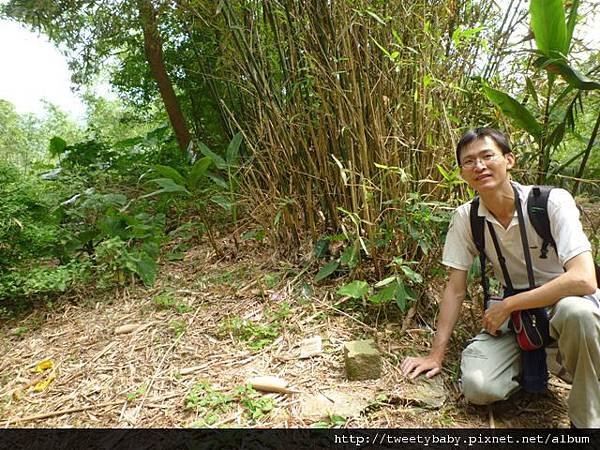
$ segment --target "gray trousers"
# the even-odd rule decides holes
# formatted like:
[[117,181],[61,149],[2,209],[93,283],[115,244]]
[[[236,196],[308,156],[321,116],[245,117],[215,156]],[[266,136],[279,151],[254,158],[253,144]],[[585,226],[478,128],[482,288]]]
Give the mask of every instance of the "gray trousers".
[[[557,349],[547,349],[548,359],[548,366],[553,373],[571,382],[572,386],[568,401],[568,412],[571,420],[575,426],[583,428],[600,428],[600,289],[593,295],[582,297],[566,297],[558,301],[550,310],[550,334],[557,342]],[[521,369],[521,351],[512,332],[507,330],[499,338],[483,332],[474,337],[462,353],[461,364],[461,387],[467,401],[474,404],[483,405],[506,399],[519,388],[518,380]]]

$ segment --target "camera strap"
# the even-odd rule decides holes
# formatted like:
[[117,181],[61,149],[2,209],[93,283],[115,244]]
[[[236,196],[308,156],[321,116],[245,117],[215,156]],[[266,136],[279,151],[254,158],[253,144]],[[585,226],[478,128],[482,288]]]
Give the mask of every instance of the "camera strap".
[[[529,285],[529,289],[535,288],[535,282],[529,247],[521,201],[517,190],[513,184],[512,186],[515,199],[515,207],[517,212],[520,234],[527,271]],[[505,259],[501,251],[495,231],[491,223],[487,222],[489,230],[494,246],[504,278],[507,290],[511,293],[515,291],[507,268]],[[485,276],[485,272],[482,270],[483,276]]]

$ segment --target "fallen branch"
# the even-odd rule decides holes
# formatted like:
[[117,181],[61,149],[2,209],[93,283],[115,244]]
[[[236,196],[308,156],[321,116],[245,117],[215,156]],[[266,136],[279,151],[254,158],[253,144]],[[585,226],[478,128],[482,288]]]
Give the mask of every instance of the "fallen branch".
[[111,406],[115,406],[121,404],[122,400],[93,405],[90,405],[82,407],[73,408],[35,415],[14,419],[10,419],[5,422],[3,426],[7,426],[11,423],[20,423],[57,416],[79,412],[87,410],[106,407]]

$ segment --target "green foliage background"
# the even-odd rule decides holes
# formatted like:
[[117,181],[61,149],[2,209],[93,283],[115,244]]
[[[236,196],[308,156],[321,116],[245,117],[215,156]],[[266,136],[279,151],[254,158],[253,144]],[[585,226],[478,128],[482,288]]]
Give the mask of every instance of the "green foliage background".
[[[380,304],[394,303],[404,312],[418,300],[430,280],[440,275],[439,253],[452,209],[471,195],[455,168],[453,147],[463,130],[475,126],[493,126],[509,131],[522,168],[514,176],[524,182],[545,181],[575,190],[590,200],[599,199],[600,159],[594,130],[598,117],[598,52],[584,52],[580,42],[570,36],[578,21],[594,12],[594,2],[553,0],[540,10],[540,1],[532,0],[529,9],[499,10],[492,0],[442,0],[438,2],[305,1],[299,0],[149,1],[156,15],[164,65],[193,140],[188,150],[181,152],[170,128],[163,98],[148,63],[139,8],[148,1],[124,2],[10,0],[0,11],[1,16],[19,21],[48,35],[67,56],[75,80],[81,85],[87,111],[84,123],[76,123],[51,103],[43,117],[18,114],[10,103],[0,99],[0,294],[4,305],[24,305],[93,282],[100,288],[134,282],[153,285],[162,260],[179,257],[165,244],[185,234],[188,248],[205,237],[218,257],[226,254],[218,232],[233,231],[234,244],[244,236],[272,245],[287,256],[303,243],[311,243],[317,283],[338,275],[354,280],[341,288],[339,294]],[[97,98],[89,88],[97,77],[106,75],[120,99]],[[521,22],[535,29],[535,39],[522,38]]]

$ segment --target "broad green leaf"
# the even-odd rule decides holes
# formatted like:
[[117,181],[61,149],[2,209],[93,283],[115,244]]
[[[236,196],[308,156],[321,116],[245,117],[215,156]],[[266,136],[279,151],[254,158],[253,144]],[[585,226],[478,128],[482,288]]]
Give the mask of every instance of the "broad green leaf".
[[319,239],[315,245],[313,252],[316,259],[317,258],[321,258],[325,257],[328,252],[329,246],[329,239],[323,238],[325,239]]
[[167,178],[172,179],[176,183],[180,185],[185,185],[185,179],[177,170],[172,167],[163,165],[154,165],[153,170],[160,175]]
[[106,215],[97,221],[97,225],[98,229],[106,236],[113,238],[114,237],[118,237],[126,239],[126,234],[127,224],[123,216],[117,215]]
[[423,280],[422,276],[418,273],[412,270],[410,267],[404,265],[400,267],[408,279],[414,283],[418,284],[423,282]]
[[369,284],[365,281],[357,280],[352,282],[341,287],[337,292],[337,294],[343,296],[348,296],[357,299],[363,298],[367,294],[369,289]]
[[229,187],[226,181],[222,178],[210,172],[206,172],[206,176],[216,184],[222,188],[224,189],[228,189]]
[[531,0],[529,11],[531,22],[531,28],[533,31],[537,48],[549,57],[566,56],[568,52],[567,29],[565,21],[565,16],[563,0]]
[[315,277],[315,282],[318,282],[328,277],[329,276],[338,269],[340,263],[336,260],[330,262],[321,268]]
[[514,121],[516,125],[523,129],[536,138],[540,138],[542,131],[542,127],[533,116],[526,107],[507,94],[498,90],[493,89],[486,85],[483,85],[483,90],[487,98],[501,109],[504,114]]
[[138,136],[138,137],[131,138],[122,140],[114,144],[114,147],[118,149],[122,149],[134,147],[134,146],[143,142],[144,141],[143,137]]
[[80,244],[84,244],[88,242],[93,240],[99,236],[100,232],[96,229],[91,229],[93,230],[88,230],[78,234],[76,237],[76,239]]
[[67,145],[66,141],[59,137],[56,136],[50,139],[49,147],[49,151],[52,156],[57,156],[63,153],[66,149]]
[[171,178],[158,178],[159,179],[150,180],[155,183],[168,192],[188,192],[186,188],[182,185],[177,183]]
[[351,269],[355,267],[358,263],[358,250],[354,244],[347,247],[343,252],[340,257],[340,263],[342,266],[346,266]]
[[396,295],[397,285],[393,284],[386,287],[378,293],[374,295],[369,296],[369,302],[376,304],[385,303],[395,299]]
[[410,300],[415,300],[416,297],[413,291],[403,283],[399,281],[396,291],[396,303],[400,310],[405,311],[407,310],[408,302]]
[[396,275],[385,278],[385,279],[380,281],[373,286],[377,288],[383,287],[387,285],[396,280],[397,277],[395,276]]
[[157,271],[157,265],[155,260],[151,257],[145,253],[141,253],[138,258],[135,262],[135,272],[139,277],[144,284],[149,287],[153,285],[156,277]]
[[211,150],[204,144],[201,141],[199,144],[199,148],[202,154],[211,158],[217,167],[219,169],[223,170],[227,168],[227,163],[222,157],[215,153]]
[[233,137],[228,146],[226,153],[226,158],[228,166],[233,166],[237,165],[237,161],[239,156],[239,151],[240,145],[242,141],[242,135],[238,131]]
[[562,58],[550,58],[542,56],[537,58],[534,64],[537,67],[543,68],[550,73],[559,75],[573,88],[581,90],[596,90],[600,89],[600,82],[588,78],[573,68]]
[[216,204],[222,207],[225,211],[230,212],[231,212],[233,205],[231,201],[227,198],[221,194],[216,194],[211,197],[211,201]]
[[212,158],[206,156],[196,161],[191,170],[188,179],[188,188],[192,190],[196,189],[200,180],[206,175],[208,169],[213,162]]
[[127,198],[125,195],[121,194],[106,194],[102,196],[103,201],[107,204],[112,205],[122,206],[126,204],[127,202]]
[[185,193],[189,194],[189,191],[183,186],[176,183],[170,178],[162,178],[158,179],[150,180],[159,185],[161,189],[159,189],[148,194],[143,195],[139,198],[146,198],[166,193]]

